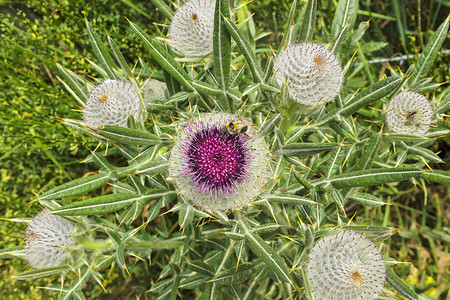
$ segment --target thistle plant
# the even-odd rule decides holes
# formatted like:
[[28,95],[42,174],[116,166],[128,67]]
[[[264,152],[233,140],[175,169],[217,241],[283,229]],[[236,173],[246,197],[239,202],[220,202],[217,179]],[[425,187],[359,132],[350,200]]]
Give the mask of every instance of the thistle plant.
[[[437,139],[449,134],[444,121],[439,121],[424,130],[424,120],[443,118],[448,109],[448,100],[439,101],[440,86],[426,77],[448,33],[449,17],[438,27],[414,65],[407,70],[391,69],[378,81],[367,78],[354,55],[369,24],[356,24],[359,1],[339,0],[333,20],[323,20],[320,31],[316,27],[318,9],[316,1],[310,0],[302,6],[294,0],[282,36],[271,50],[257,34],[246,2],[219,0],[192,0],[175,8],[167,1],[153,1],[170,23],[168,31],[154,37],[150,30],[130,22],[130,30],[148,51],[140,58],[124,58],[112,36],[102,37],[86,19],[86,27],[97,61],[92,63],[98,74],[79,75],[58,64],[63,84],[84,109],[83,117],[64,120],[64,124],[81,134],[87,135],[97,145],[83,162],[92,165],[93,174],[69,181],[37,195],[37,201],[54,217],[72,223],[86,233],[79,245],[80,251],[64,264],[37,270],[27,270],[13,277],[19,279],[57,274],[74,280],[49,288],[65,299],[85,297],[83,287],[87,282],[105,287],[109,270],[119,271],[125,276],[136,276],[143,269],[148,277],[145,286],[136,287],[137,296],[165,299],[187,298],[294,299],[376,298],[396,292],[413,299],[420,296],[395,274],[397,258],[390,259],[384,243],[399,230],[392,224],[369,224],[363,212],[381,207],[391,200],[383,191],[406,191],[413,183],[425,187],[428,182],[444,185],[450,184],[450,172],[431,169],[442,159],[429,148]],[[423,98],[405,103],[398,100],[412,91],[433,96],[422,115]],[[417,130],[397,132],[390,113],[407,119]],[[148,95],[152,80],[165,83],[157,97]],[[353,75],[358,73],[363,84],[357,87],[350,83]],[[4,250],[7,255],[24,256],[23,250]],[[411,108],[418,111],[408,119]]]

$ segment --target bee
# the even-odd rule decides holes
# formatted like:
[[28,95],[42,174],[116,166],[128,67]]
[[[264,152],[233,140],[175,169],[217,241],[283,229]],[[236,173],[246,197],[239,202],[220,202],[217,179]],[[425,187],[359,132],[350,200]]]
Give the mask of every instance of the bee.
[[407,112],[405,117],[406,119],[406,120],[405,124],[407,125],[411,125],[413,123],[414,119],[414,117],[417,113],[417,111],[410,111],[412,112]]
[[100,95],[99,99],[99,103],[103,103],[104,102],[108,99],[108,95],[107,94],[103,94],[101,95]]
[[244,122],[238,121],[232,121],[234,122],[230,122],[225,125],[225,128],[228,133],[233,135],[239,133],[246,134],[247,130],[248,130],[248,126],[243,123]]
[[31,232],[27,232],[26,237],[26,241],[30,241],[34,240],[35,236],[35,233],[30,231]]

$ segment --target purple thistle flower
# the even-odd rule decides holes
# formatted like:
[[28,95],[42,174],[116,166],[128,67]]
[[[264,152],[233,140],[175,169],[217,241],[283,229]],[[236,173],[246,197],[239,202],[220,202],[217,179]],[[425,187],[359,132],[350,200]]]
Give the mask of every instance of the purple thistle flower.
[[310,252],[308,262],[306,266],[306,273],[312,292],[316,297],[316,299],[329,300],[347,299],[352,300],[357,300],[376,299],[381,293],[385,283],[386,268],[379,250],[371,240],[364,236],[356,232],[349,230],[338,230],[337,232],[323,238],[318,241]]
[[433,116],[433,110],[431,104],[425,96],[414,92],[402,92],[393,98],[386,109],[387,113],[386,117],[387,123],[392,129],[396,133],[423,135],[429,130]]
[[26,259],[32,268],[39,269],[54,267],[61,265],[68,258],[68,246],[75,242],[73,236],[75,229],[71,222],[59,216],[52,215],[48,209],[44,209],[32,219],[26,230],[26,244],[25,249]]
[[170,159],[170,178],[174,183],[177,189],[184,199],[202,209],[214,211],[223,211],[241,208],[250,202],[261,193],[263,187],[269,179],[269,154],[264,140],[251,126],[249,121],[224,113],[212,113],[203,115],[190,121],[185,128],[180,131],[175,143]]

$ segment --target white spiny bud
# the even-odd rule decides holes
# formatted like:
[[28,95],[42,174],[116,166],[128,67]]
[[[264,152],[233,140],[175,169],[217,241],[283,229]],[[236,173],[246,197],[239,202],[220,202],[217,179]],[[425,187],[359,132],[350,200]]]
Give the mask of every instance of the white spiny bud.
[[176,12],[171,22],[168,40],[176,50],[187,57],[202,57],[207,55],[213,51],[213,36],[214,22],[215,0],[190,0],[180,7]]
[[75,230],[71,222],[59,216],[52,215],[48,209],[45,209],[34,217],[26,230],[26,244],[25,248],[26,258],[31,267],[38,269],[53,267],[60,265],[67,259],[69,251],[68,246],[75,242],[73,236]]
[[329,102],[337,96],[341,90],[344,78],[340,64],[333,53],[318,44],[310,43],[302,43],[292,45],[280,52],[275,59],[275,77],[276,81],[279,86],[285,86],[290,97],[294,100],[305,105],[311,106],[322,103]]
[[149,79],[143,89],[143,95],[144,103],[147,104],[154,100],[165,100],[165,91],[167,88],[166,83],[153,79]]
[[433,116],[433,110],[431,105],[427,98],[424,96],[414,92],[402,92],[393,98],[386,109],[387,113],[386,118],[388,126],[390,126],[394,132],[399,133],[407,134],[424,135],[429,130]]
[[125,81],[113,80],[107,80],[94,88],[90,93],[85,105],[83,112],[83,119],[85,124],[90,127],[99,127],[105,125],[113,125],[127,127],[127,120],[130,115],[135,119],[138,120],[141,109],[141,105],[138,92],[133,84]]
[[323,238],[318,241],[310,252],[309,259],[306,268],[306,273],[310,284],[311,290],[317,299],[326,300],[340,300],[344,299],[353,300],[365,300],[377,298],[382,292],[385,282],[386,268],[379,250],[370,239],[356,232],[349,230],[338,230],[337,232]]

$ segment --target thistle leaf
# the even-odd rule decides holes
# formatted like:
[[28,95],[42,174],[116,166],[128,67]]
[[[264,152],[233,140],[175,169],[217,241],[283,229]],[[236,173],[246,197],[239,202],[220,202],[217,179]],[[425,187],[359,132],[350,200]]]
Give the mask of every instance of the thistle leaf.
[[312,41],[313,39],[314,29],[316,18],[317,4],[317,0],[308,0],[308,1],[305,13],[300,31],[299,41]]
[[102,129],[98,134],[115,142],[123,144],[138,145],[145,145],[166,144],[171,143],[171,139],[167,137],[160,137],[156,135],[150,133],[135,129],[109,125],[105,125]]
[[230,73],[231,59],[231,37],[224,24],[224,21],[221,15],[222,15],[226,18],[230,18],[230,9],[228,6],[228,1],[224,0],[217,0],[216,2],[214,24],[213,44],[214,64],[214,69],[216,77],[223,94],[223,98],[227,100],[227,90]]
[[49,200],[60,199],[80,195],[90,191],[92,191],[103,186],[111,181],[109,174],[98,174],[96,175],[79,178],[63,184],[52,189],[44,193],[37,198],[40,200]]
[[113,194],[100,196],[72,203],[58,208],[52,211],[52,214],[70,216],[91,215],[107,213],[117,211],[131,205],[137,201],[146,201],[146,203],[154,199],[158,199],[165,195],[175,193],[174,191],[156,190],[152,190],[149,194],[145,195],[129,194],[131,193]]
[[109,79],[115,79],[116,77],[112,68],[117,68],[109,52],[105,45],[101,40],[100,36],[95,32],[91,24],[85,18],[85,22],[89,37],[95,54],[100,63],[101,66],[106,73]]
[[419,81],[425,77],[432,66],[436,58],[441,47],[447,36],[449,30],[450,18],[450,14],[443,23],[439,27],[433,35],[431,39],[427,44],[423,52],[419,57],[417,61],[413,70],[412,75],[409,81],[410,87],[414,87]]
[[423,172],[417,168],[381,168],[379,169],[371,169],[360,171],[351,172],[336,176],[332,178],[327,180],[320,181],[317,183],[332,183],[334,187],[339,188],[345,188],[362,186],[377,185],[383,184],[391,182],[403,181],[416,176],[418,176]]
[[388,95],[396,89],[401,83],[403,79],[402,77],[397,77],[393,76],[382,80],[374,84],[370,87],[359,93],[352,99],[341,109],[340,114],[345,117],[347,117],[356,112],[361,108],[362,108],[373,102],[378,100]]
[[131,27],[141,40],[143,41],[144,45],[149,51],[151,55],[158,63],[165,70],[182,85],[186,88],[187,91],[191,92],[195,90],[191,84],[192,80],[186,72],[176,60],[169,54],[165,48],[156,41],[150,37],[147,33],[139,27],[131,22],[130,23]]
[[356,20],[356,15],[358,8],[358,0],[339,0],[337,8],[332,22],[331,33],[331,37],[336,38],[344,29],[347,23],[350,23],[352,28]]
[[249,42],[247,40],[239,30],[238,27],[227,18],[223,16],[225,26],[244,56],[247,62],[251,72],[253,76],[254,81],[257,83],[263,82],[263,77],[261,69],[258,65],[257,60],[255,54],[250,46]]

